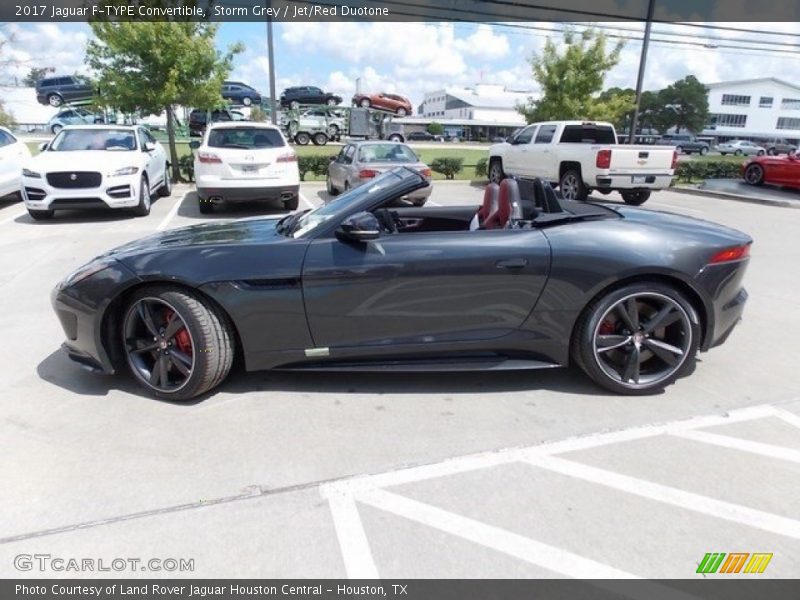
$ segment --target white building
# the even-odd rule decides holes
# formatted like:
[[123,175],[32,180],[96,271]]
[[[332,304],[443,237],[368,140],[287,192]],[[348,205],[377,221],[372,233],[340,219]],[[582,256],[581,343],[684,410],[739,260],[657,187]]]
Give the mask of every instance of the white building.
[[421,107],[422,111],[419,116],[431,119],[455,119],[480,121],[505,126],[516,127],[525,125],[525,119],[516,109],[517,104],[525,104],[533,92],[509,90],[500,85],[478,84],[470,88],[446,88],[426,93]]
[[800,138],[800,86],[775,78],[761,78],[756,79],[722,82],[707,85],[709,108],[709,125],[701,132],[705,136],[712,136],[723,142],[734,137],[755,140],[773,138],[783,138],[795,142]]

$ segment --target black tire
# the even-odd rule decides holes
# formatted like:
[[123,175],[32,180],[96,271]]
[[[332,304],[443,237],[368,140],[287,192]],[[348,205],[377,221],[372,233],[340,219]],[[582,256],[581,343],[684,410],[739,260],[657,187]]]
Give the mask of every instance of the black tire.
[[311,140],[311,138],[309,134],[305,132],[300,132],[295,135],[295,142],[299,145],[308,145]]
[[54,210],[34,210],[28,209],[28,213],[34,220],[39,221],[49,220],[53,218],[54,214]]
[[563,173],[559,181],[559,187],[562,197],[569,200],[585,201],[589,194],[589,190],[584,183],[581,175],[578,170],[570,169]]
[[162,184],[157,191],[159,197],[169,197],[172,192],[172,186],[171,175],[170,170],[168,162],[165,166],[165,175],[164,180]]
[[334,124],[332,124],[328,126],[327,132],[329,139],[331,139],[335,140],[339,137],[340,133],[338,125]]
[[700,340],[700,326],[696,311],[682,293],[670,286],[659,282],[637,282],[609,291],[591,302],[582,313],[573,335],[571,352],[573,359],[595,383],[612,392],[629,395],[641,395],[659,391],[692,369]]
[[399,107],[396,111],[396,113],[397,115],[402,117],[407,115],[407,112],[405,108],[401,107]]
[[50,106],[55,107],[60,107],[64,102],[63,98],[57,93],[54,93],[47,96],[47,102]]
[[651,192],[649,191],[625,191],[621,192],[622,199],[626,204],[634,206],[638,206],[642,204],[648,200],[650,196]]
[[339,190],[333,186],[330,176],[330,173],[326,177],[326,190],[329,196],[336,196],[339,194]]
[[243,105],[249,107],[252,103],[252,99],[248,97],[244,97],[242,101]]
[[149,187],[149,183],[146,176],[142,175],[140,182],[140,186],[139,203],[134,210],[134,214],[137,216],[147,216],[150,214],[151,206],[151,200]]
[[768,149],[767,150],[767,154],[771,156],[775,156],[777,153],[775,148],[770,148]]
[[323,146],[327,144],[329,138],[325,133],[321,132],[316,132],[312,137],[312,141],[314,145],[319,146]]
[[742,154],[742,150],[740,149],[738,149],[734,151],[734,155],[737,156],[741,156]]
[[764,150],[761,150],[757,151],[757,156],[764,156],[765,152]]
[[190,400],[212,389],[221,383],[230,371],[235,351],[233,328],[224,312],[209,300],[193,291],[177,287],[160,285],[137,290],[130,299],[122,315],[120,341],[127,365],[135,380],[152,395],[162,399],[177,401]]
[[404,142],[404,137],[399,134],[390,134],[392,135],[388,136],[388,141],[402,143]]
[[682,154],[684,151],[683,147],[681,146],[676,146],[676,151],[678,154]]
[[764,182],[764,170],[762,166],[756,163],[751,163],[745,170],[743,176],[745,182],[751,185],[758,186],[762,185]]
[[708,154],[709,150],[709,148],[705,147],[701,147],[700,152],[699,150],[700,155],[704,156]]
[[54,135],[58,134],[63,128],[63,126],[59,124],[53,124],[51,128],[51,133]]
[[721,152],[721,154],[720,152],[721,156],[725,156],[728,154],[725,152]]
[[488,174],[488,178],[491,183],[499,184],[506,176],[502,164],[502,160],[498,158],[492,158],[489,164]]
[[283,201],[283,205],[284,209],[293,211],[298,208],[299,199],[299,195],[294,195],[291,199]]
[[198,209],[201,214],[212,214],[214,211],[214,203],[212,203],[210,199],[203,199],[198,196]]

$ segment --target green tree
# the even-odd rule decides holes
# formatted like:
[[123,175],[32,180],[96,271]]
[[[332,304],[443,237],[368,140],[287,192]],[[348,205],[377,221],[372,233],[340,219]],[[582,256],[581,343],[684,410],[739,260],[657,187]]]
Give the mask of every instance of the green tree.
[[96,73],[100,102],[126,113],[141,112],[145,114],[166,111],[170,155],[174,181],[178,179],[179,173],[178,155],[175,142],[175,105],[210,108],[222,104],[221,85],[231,71],[233,56],[243,50],[242,44],[234,44],[224,53],[217,51],[213,43],[219,26],[203,22],[101,22],[90,23],[96,39],[87,45],[87,61]]
[[606,120],[610,120],[618,131],[625,131],[629,128],[635,103],[635,90],[628,88],[624,89],[617,87],[607,89],[598,95],[598,101],[608,105],[615,106],[622,104],[630,108],[620,112],[612,112],[612,118]]
[[606,36],[591,29],[587,29],[580,33],[569,31],[564,34],[563,52],[559,49],[563,46],[548,39],[542,52],[531,57],[530,62],[534,78],[539,84],[542,94],[538,100],[530,99],[527,104],[518,106],[517,110],[525,117],[528,123],[545,120],[586,119],[615,121],[632,107],[631,98],[625,94],[614,95],[602,100],[600,96],[606,73],[618,63],[625,41],[621,40],[609,51]]
[[427,132],[433,135],[444,135],[444,128],[442,124],[433,120],[426,128]]
[[659,100],[663,109],[662,115],[663,123],[668,124],[665,130],[672,126],[676,127],[676,132],[680,132],[682,128],[695,132],[701,132],[707,124],[709,112],[707,88],[691,74],[684,78],[673,83],[658,94]]
[[6,110],[3,104],[2,100],[0,100],[0,126],[8,127],[12,127],[16,124],[12,113]]
[[54,67],[32,67],[23,80],[23,84],[28,87],[34,87],[44,78],[50,73],[54,72]]

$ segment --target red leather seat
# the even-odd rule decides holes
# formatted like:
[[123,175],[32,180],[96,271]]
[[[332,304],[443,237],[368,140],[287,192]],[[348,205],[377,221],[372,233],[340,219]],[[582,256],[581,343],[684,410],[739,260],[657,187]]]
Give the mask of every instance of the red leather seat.
[[470,226],[470,230],[480,229],[484,229],[484,223],[496,213],[498,208],[498,200],[500,187],[495,183],[489,183],[485,189],[482,205],[478,210]]
[[502,229],[507,227],[512,213],[512,205],[516,203],[518,207],[520,203],[520,194],[517,182],[513,179],[505,179],[500,183],[497,201],[497,210],[486,219],[483,224],[483,229]]

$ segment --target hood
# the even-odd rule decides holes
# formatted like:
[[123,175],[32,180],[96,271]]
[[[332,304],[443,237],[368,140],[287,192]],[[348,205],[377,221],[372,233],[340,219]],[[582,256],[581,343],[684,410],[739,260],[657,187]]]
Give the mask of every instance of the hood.
[[239,245],[277,243],[291,240],[275,232],[278,218],[257,218],[255,219],[195,225],[161,232],[139,239],[109,251],[104,256],[119,257],[172,249],[191,247],[203,247],[213,245]]
[[111,170],[132,166],[140,166],[142,159],[141,152],[132,151],[85,150],[87,151],[65,151],[61,152],[49,151],[41,152],[32,158],[29,164],[31,169],[48,172],[53,171],[80,171],[84,170],[99,171],[106,175]]

